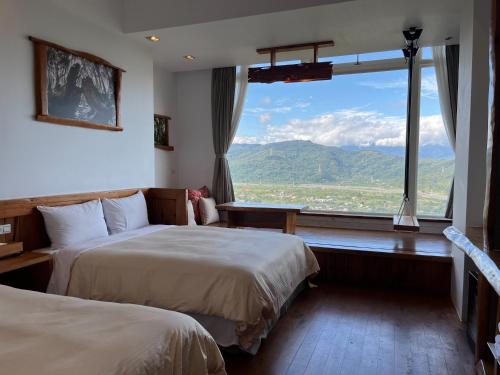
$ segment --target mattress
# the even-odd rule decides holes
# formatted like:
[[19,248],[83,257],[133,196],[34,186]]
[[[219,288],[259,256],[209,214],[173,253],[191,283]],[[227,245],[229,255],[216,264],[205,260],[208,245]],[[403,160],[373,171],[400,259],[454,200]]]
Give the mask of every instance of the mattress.
[[61,374],[84,375],[103,374],[138,375],[142,374],[165,375],[225,374],[223,358],[215,342],[204,328],[192,318],[183,314],[149,307],[84,300],[76,298],[52,295],[0,286],[0,354],[1,372],[9,375],[24,374],[56,375]]
[[319,268],[315,256],[299,237],[274,232],[207,227],[150,226],[137,231],[132,231],[60,251],[55,256],[55,270],[51,284],[51,290],[82,298],[147,305],[183,312],[195,316],[209,316],[232,322],[239,346],[246,350],[252,349],[268,329],[269,322],[277,319],[280,309],[296,288],[304,279],[318,272]]

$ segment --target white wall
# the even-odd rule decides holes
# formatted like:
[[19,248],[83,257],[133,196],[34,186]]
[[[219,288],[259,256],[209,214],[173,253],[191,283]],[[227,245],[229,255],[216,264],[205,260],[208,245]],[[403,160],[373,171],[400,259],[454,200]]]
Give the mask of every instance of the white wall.
[[177,115],[176,130],[177,142],[176,146],[177,168],[177,183],[179,187],[189,187],[198,188],[206,184],[211,189],[215,156],[212,140],[211,109],[211,70],[204,70],[176,74],[177,86]]
[[176,79],[174,74],[156,65],[154,67],[154,111],[158,114],[167,115],[171,117],[169,135],[170,145],[174,146],[174,151],[167,151],[160,149],[155,149],[155,187],[175,187],[177,184],[176,167],[177,141],[176,143],[177,123],[176,108],[177,104]]
[[[0,158],[2,165],[0,176],[0,198],[9,198],[149,186],[154,185],[153,114],[153,64],[150,52],[117,31],[110,30],[110,24],[101,29],[94,21],[89,22],[61,6],[61,1],[17,0],[1,0],[0,5],[0,128]],[[123,76],[121,109],[123,132],[114,132],[57,125],[34,121],[35,108],[33,70],[33,47],[27,36],[31,35],[72,48],[89,52],[101,57],[126,70]]]
[[[465,233],[469,227],[482,226],[486,175],[486,153],[488,118],[488,87],[489,83],[488,68],[489,11],[490,7],[489,0],[463,0],[463,14],[460,33],[460,56],[456,145],[455,162],[454,216],[453,225]],[[468,289],[467,274],[468,268],[464,253],[455,247],[452,248],[453,264],[451,288],[451,297],[460,318],[465,321]]]

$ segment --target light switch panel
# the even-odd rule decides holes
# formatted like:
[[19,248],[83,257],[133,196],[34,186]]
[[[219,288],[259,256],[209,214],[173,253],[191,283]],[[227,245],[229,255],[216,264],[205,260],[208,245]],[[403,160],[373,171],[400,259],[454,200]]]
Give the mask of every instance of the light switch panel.
[[11,233],[11,224],[3,224],[5,225],[0,225],[0,234],[7,234]]

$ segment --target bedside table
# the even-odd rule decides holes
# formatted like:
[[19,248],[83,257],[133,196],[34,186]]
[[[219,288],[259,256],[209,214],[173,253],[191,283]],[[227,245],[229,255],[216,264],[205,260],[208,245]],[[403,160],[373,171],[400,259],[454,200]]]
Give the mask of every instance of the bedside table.
[[19,255],[6,258],[0,260],[0,284],[2,284],[25,289],[40,291],[45,291],[51,273],[52,263],[51,265],[52,255],[27,251]]

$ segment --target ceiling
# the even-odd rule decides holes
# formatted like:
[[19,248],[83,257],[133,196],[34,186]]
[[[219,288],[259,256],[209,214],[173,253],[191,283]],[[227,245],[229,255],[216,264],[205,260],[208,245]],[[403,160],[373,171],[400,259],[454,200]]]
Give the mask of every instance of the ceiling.
[[[460,18],[460,0],[356,0],[300,9],[248,16],[202,23],[162,28],[130,33],[130,36],[151,49],[155,63],[171,71],[185,71],[244,64],[250,64],[268,61],[268,57],[258,55],[254,50],[264,47],[333,39],[337,46],[320,50],[320,56],[330,56],[398,49],[402,47],[403,41],[401,30],[411,26],[421,26],[424,30],[421,39],[421,45],[435,45],[445,43],[445,38],[453,38],[446,43],[458,43]],[[295,59],[307,56],[294,54],[278,55],[278,59]],[[144,36],[152,34],[159,36],[161,40],[154,44],[146,40]],[[194,61],[185,60],[183,56],[189,54],[197,57]],[[142,30],[147,26],[141,24]]]

